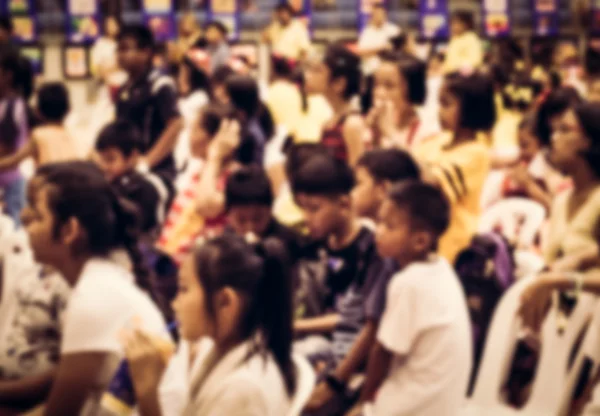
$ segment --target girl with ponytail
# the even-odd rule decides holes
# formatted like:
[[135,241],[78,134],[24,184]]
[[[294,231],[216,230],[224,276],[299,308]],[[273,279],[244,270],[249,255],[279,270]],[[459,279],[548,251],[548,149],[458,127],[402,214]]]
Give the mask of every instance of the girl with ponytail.
[[[214,342],[195,374],[191,375],[190,396],[184,415],[230,415],[283,416],[289,413],[290,400],[296,389],[295,368],[291,358],[292,324],[291,282],[284,248],[278,240],[268,239],[255,246],[236,236],[227,234],[207,242],[192,253],[183,264],[179,279],[179,293],[173,304],[180,327],[181,337],[193,343],[206,336]],[[159,351],[144,333],[139,332],[129,337],[126,348],[141,416],[156,415],[156,391],[164,369]],[[152,373],[149,368],[157,369]]]
[[[57,371],[31,381],[32,394],[50,390],[46,399],[46,415],[78,415],[85,409],[93,414],[101,393],[105,390],[123,355],[123,349],[119,338],[120,332],[135,320],[140,320],[147,331],[164,334],[165,323],[159,310],[149,295],[150,289],[149,276],[142,264],[137,247],[138,222],[136,212],[119,198],[96,166],[85,161],[45,165],[38,170],[28,189],[28,203],[21,216],[28,235],[35,260],[58,270],[73,289],[65,312],[59,365]],[[126,253],[123,263],[116,260],[116,253]],[[33,398],[29,403],[35,405]]]

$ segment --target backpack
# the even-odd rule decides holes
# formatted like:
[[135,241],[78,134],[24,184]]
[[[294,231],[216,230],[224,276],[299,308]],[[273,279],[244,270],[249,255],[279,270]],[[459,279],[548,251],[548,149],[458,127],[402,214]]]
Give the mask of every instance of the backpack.
[[12,99],[7,101],[4,113],[0,119],[0,153],[5,154],[9,154],[15,151],[19,137],[19,127],[14,116],[14,112],[16,100]]
[[507,240],[499,234],[491,232],[475,236],[468,247],[459,254],[455,263],[455,268],[465,292],[473,331],[474,353],[473,368],[469,390],[471,392],[483,350],[488,329],[493,313],[498,302],[504,293],[515,281],[515,266],[512,249]]

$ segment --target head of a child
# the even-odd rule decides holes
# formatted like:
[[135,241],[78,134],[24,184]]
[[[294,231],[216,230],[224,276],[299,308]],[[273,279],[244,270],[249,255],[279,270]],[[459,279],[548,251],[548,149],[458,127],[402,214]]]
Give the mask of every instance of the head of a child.
[[393,183],[404,180],[418,180],[420,176],[419,168],[412,157],[407,152],[397,149],[380,149],[367,152],[358,160],[355,170],[356,183],[352,194],[354,207],[359,216],[374,219],[376,218],[382,203]]
[[120,23],[117,17],[113,15],[110,15],[105,18],[104,23],[104,35],[112,39],[116,39],[118,37],[120,29]]
[[227,93],[226,84],[227,79],[232,76],[235,75],[235,71],[228,65],[222,65],[214,70],[211,76],[211,89],[213,94],[213,98],[218,102],[222,104],[229,104],[229,98]]
[[232,75],[226,79],[225,88],[228,102],[236,109],[240,118],[244,120],[249,120],[257,115],[260,105],[260,96],[257,82],[253,77],[245,75]]
[[139,75],[150,68],[154,54],[154,38],[152,33],[149,28],[141,25],[124,27],[118,37],[118,59],[120,67],[129,74]]
[[527,116],[519,123],[518,130],[518,143],[520,152],[519,159],[527,164],[531,162],[534,158],[543,148],[549,144],[549,143],[544,144],[535,133],[535,118],[532,116]]
[[438,240],[448,228],[450,219],[450,205],[443,193],[437,188],[421,181],[407,180],[393,185],[382,205],[379,213],[376,232],[377,249],[381,256],[395,259],[402,268],[413,262],[426,259],[430,253],[434,253],[437,249]]
[[583,103],[573,105],[560,115],[556,128],[553,132],[549,157],[551,164],[569,177],[586,169],[585,174],[581,177],[588,177],[593,176],[596,182],[600,177],[600,103]]
[[181,96],[188,96],[193,93],[199,91],[210,92],[210,83],[209,78],[204,70],[198,67],[189,57],[185,57],[178,68],[177,79],[178,89]]
[[361,81],[360,60],[355,54],[342,44],[333,44],[328,47],[324,57],[314,56],[307,62],[305,69],[305,86],[307,93],[314,94],[322,94],[331,101],[341,99],[348,102],[352,97],[359,93]]
[[134,170],[139,160],[140,155],[143,149],[143,142],[139,130],[131,122],[124,120],[118,120],[109,124],[102,129],[98,137],[95,145],[95,149],[99,157],[100,166],[108,181],[111,182]]
[[228,177],[226,184],[225,192],[227,219],[228,224],[237,235],[244,236],[249,233],[259,237],[264,236],[272,220],[272,215],[273,193],[270,181],[264,169],[258,166],[248,166],[240,169]]
[[372,25],[378,28],[382,27],[387,21],[387,11],[383,3],[373,4],[372,8],[371,17],[370,21]]
[[41,86],[37,94],[37,111],[40,118],[47,123],[62,124],[70,109],[70,101],[68,92],[63,83],[46,83]]
[[474,138],[476,132],[487,132],[494,126],[496,119],[496,112],[493,83],[489,77],[476,73],[464,74],[456,73],[446,76],[440,92],[440,98],[439,117],[442,128],[455,134],[471,134]]
[[282,26],[287,26],[292,20],[295,14],[294,8],[287,2],[283,2],[276,6],[275,11],[275,17],[278,23]]
[[0,15],[0,43],[4,43],[10,41],[13,33],[13,26],[11,18],[7,15]]
[[206,40],[208,44],[214,46],[222,43],[226,41],[228,35],[228,31],[225,25],[221,22],[217,20],[213,20],[207,25],[205,29],[205,34]]
[[382,62],[375,74],[374,88],[373,92],[374,96],[374,102],[382,102],[391,101],[393,105],[400,113],[408,107],[424,105],[427,93],[426,86],[426,67],[425,63],[409,54],[398,52],[386,52],[381,55]]
[[570,108],[582,102],[582,100],[577,90],[571,87],[561,87],[552,91],[547,95],[542,103],[538,107],[536,114],[536,134],[543,143],[550,143],[552,135],[558,128],[562,115]]
[[311,237],[316,240],[322,240],[343,230],[355,216],[352,203],[351,192],[355,183],[353,172],[347,164],[327,154],[316,154],[307,161],[296,171],[291,179],[294,199],[303,212]]
[[588,81],[587,100],[590,102],[600,102],[600,75],[595,75],[590,77]]
[[[105,178],[102,172],[94,163],[80,161],[44,165],[40,167],[28,185],[28,203],[21,215],[36,261],[56,268],[61,272],[92,257],[105,257],[117,249],[127,249],[134,267],[136,278],[143,288],[148,288],[147,271],[137,259],[141,258],[137,250],[138,218],[136,209],[121,199]],[[71,276],[65,273],[65,279],[76,279],[71,284],[75,283],[78,276]]]
[[460,36],[465,33],[474,29],[474,22],[473,15],[470,11],[462,10],[453,12],[450,21],[450,27],[451,37]]
[[227,119],[235,119],[235,111],[230,106],[219,104],[209,104],[202,109],[196,122],[193,124],[190,135],[190,146],[191,154],[196,158],[205,160],[208,154],[208,147],[210,142],[216,135],[223,121]]
[[181,335],[184,339],[194,342],[206,336],[213,339],[218,348],[235,347],[245,342],[254,342],[258,352],[271,354],[278,365],[289,393],[293,393],[295,387],[294,366],[291,359],[292,329],[292,281],[287,264],[286,251],[278,239],[267,239],[256,246],[251,245],[241,237],[230,233],[226,233],[197,247],[183,263],[179,276],[179,289],[173,305]]

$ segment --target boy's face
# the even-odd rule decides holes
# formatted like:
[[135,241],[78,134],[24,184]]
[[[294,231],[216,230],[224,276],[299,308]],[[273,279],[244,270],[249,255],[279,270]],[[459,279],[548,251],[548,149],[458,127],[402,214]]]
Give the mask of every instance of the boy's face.
[[348,211],[351,207],[350,196],[337,196],[333,197],[329,196],[312,195],[300,193],[294,196],[298,205],[302,209],[309,232],[312,238],[316,240],[321,240],[326,238],[334,232],[341,219]]
[[272,215],[270,206],[251,204],[252,205],[236,206],[229,208],[227,215],[227,221],[229,226],[233,229],[235,233],[241,236],[244,236],[249,233],[255,234],[257,236],[264,236],[271,221]]
[[452,36],[459,36],[466,32],[467,31],[467,27],[463,21],[461,19],[457,18],[452,18],[450,24],[451,24],[450,31]]
[[152,58],[152,52],[148,49],[143,49],[139,48],[136,39],[126,37],[120,40],[118,46],[118,61],[121,68],[127,72],[136,71],[148,65]]
[[305,89],[308,94],[324,94],[328,92],[328,86],[330,79],[330,72],[328,67],[322,60],[317,57],[313,57],[307,62],[304,74],[305,76]]
[[362,166],[358,166],[355,170],[356,184],[352,192],[353,205],[359,217],[374,218],[378,215],[377,214],[385,194],[385,188],[384,184],[376,182],[367,169]]
[[100,166],[104,172],[107,180],[111,182],[129,171],[134,170],[138,156],[136,151],[130,157],[126,157],[119,149],[113,148],[109,148],[98,152],[99,156]]
[[222,33],[216,28],[213,26],[209,26],[205,34],[207,42],[211,44],[216,44],[222,41],[223,39]]
[[418,255],[427,251],[431,245],[431,238],[427,232],[414,230],[411,226],[409,213],[397,205],[389,199],[385,199],[382,204],[379,213],[376,231],[376,243],[378,252],[382,257],[386,257],[394,259],[403,267],[410,263]]

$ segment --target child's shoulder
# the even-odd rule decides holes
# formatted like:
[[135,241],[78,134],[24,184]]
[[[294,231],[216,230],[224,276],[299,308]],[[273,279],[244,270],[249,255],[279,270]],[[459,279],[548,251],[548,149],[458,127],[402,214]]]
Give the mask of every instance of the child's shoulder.
[[443,257],[436,255],[432,255],[430,259],[423,261],[414,262],[405,267],[394,274],[392,279],[399,284],[413,286],[437,286],[437,282],[443,279],[450,278],[456,278],[456,274],[448,262]]

